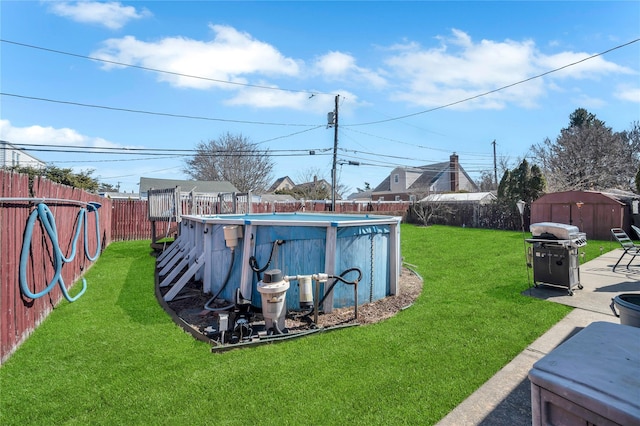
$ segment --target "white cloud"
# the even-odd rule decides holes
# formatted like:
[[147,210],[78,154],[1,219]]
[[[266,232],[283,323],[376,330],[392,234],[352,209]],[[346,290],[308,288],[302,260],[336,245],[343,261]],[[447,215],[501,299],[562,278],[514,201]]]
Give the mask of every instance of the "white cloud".
[[26,127],[14,127],[9,120],[4,119],[0,119],[0,139],[17,144],[39,144],[51,146],[62,145],[85,147],[122,147],[124,146],[103,139],[84,135],[73,129],[67,128],[56,128],[48,126],[33,125]]
[[[87,147],[108,148],[135,148],[140,146],[126,146],[112,142],[99,137],[88,136],[70,128],[56,128],[49,126],[34,125],[23,127],[13,126],[9,120],[0,119],[0,139],[15,144],[30,144],[45,145],[44,150],[62,146],[69,146],[83,148]],[[47,163],[64,168],[70,168],[77,173],[89,171],[93,172],[92,176],[98,178],[103,181],[111,176],[115,179],[121,176],[141,176],[143,171],[150,169],[158,169],[157,160],[154,160],[154,165],[140,167],[138,161],[131,162],[121,159],[122,156],[116,156],[118,161],[96,162],[97,155],[87,151],[70,154],[67,148],[59,148],[62,152],[38,151],[38,147],[24,146],[25,150],[32,152],[38,158]],[[125,189],[130,191],[137,188],[133,184]]]
[[284,107],[297,110],[307,110],[309,106],[316,103],[310,101],[310,95],[307,93],[282,91],[256,88],[243,88],[232,98],[225,102],[227,105],[240,106],[248,106],[262,108],[273,108]]
[[[215,34],[214,39],[208,42],[179,37],[169,37],[153,42],[144,42],[131,36],[106,40],[103,48],[91,54],[97,58],[162,70],[182,75],[159,73],[157,78],[178,87],[202,89],[214,87],[229,89],[236,89],[242,86],[220,83],[228,81],[242,84],[246,83],[248,75],[264,75],[274,77],[299,75],[301,65],[295,60],[284,56],[275,48],[267,43],[252,38],[249,34],[240,32],[229,26],[210,25]],[[105,69],[113,68],[113,65],[106,64]],[[187,75],[202,77],[198,78],[187,77]]]
[[317,73],[327,80],[349,81],[361,83],[363,82],[369,85],[380,88],[386,85],[386,80],[379,74],[369,69],[360,67],[356,65],[356,59],[351,55],[342,52],[332,51],[317,59],[314,65]]
[[613,95],[617,98],[626,101],[638,103],[640,104],[640,87],[620,86]]
[[68,18],[76,22],[101,25],[114,30],[120,29],[131,20],[140,19],[150,16],[152,14],[147,10],[142,8],[139,12],[134,6],[125,6],[118,2],[100,2],[88,1],[68,2],[50,2],[50,11],[57,15]]
[[[227,105],[240,106],[246,106],[262,108],[284,108],[312,113],[321,117],[326,117],[327,112],[335,110],[335,95],[319,93],[312,96],[307,92],[302,93],[253,88],[244,88],[237,93],[233,98],[225,102]],[[335,92],[340,94],[340,115],[344,117],[352,114],[355,109],[366,104],[359,100],[357,95],[349,91],[340,89]],[[320,125],[327,124],[323,122],[319,122]]]
[[[545,56],[546,55],[538,55],[537,60],[537,65],[544,70],[551,70],[560,68],[570,64],[577,63],[577,64],[555,72],[551,75],[555,78],[593,79],[612,74],[632,74],[634,71],[630,69],[605,60],[602,56],[595,57],[588,60],[584,60],[594,54],[579,52],[562,52],[557,54]],[[584,62],[576,63],[583,60]]]
[[[440,43],[439,47],[426,49],[415,43],[409,42],[401,46],[395,46],[393,55],[386,59],[386,63],[397,77],[396,84],[400,88],[390,95],[394,100],[405,101],[424,107],[436,107],[446,105],[477,96],[516,83],[587,57],[587,53],[564,52],[548,56],[540,52],[532,40],[517,41],[509,40],[502,41],[482,40],[475,43],[466,32],[454,29],[450,37],[438,37]],[[512,104],[528,108],[535,107],[548,90],[558,90],[561,79],[591,79],[615,73],[631,73],[632,71],[598,57],[575,66],[468,101],[452,106],[461,109],[481,108],[486,109],[500,109]]]

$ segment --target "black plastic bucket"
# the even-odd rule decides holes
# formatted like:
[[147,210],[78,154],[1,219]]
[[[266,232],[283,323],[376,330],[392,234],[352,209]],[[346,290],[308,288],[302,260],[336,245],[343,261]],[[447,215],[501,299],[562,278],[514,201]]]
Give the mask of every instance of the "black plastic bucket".
[[[620,323],[626,325],[632,326],[640,328],[640,294],[629,293],[627,294],[621,294],[612,299],[612,302],[610,306],[615,316],[620,318]],[[619,313],[615,311],[617,307]]]

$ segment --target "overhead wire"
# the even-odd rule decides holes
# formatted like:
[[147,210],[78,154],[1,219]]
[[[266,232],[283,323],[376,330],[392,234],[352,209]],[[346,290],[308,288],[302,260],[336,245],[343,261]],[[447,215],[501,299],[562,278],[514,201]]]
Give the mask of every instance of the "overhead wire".
[[[449,149],[436,148],[419,144],[415,144],[403,141],[393,138],[386,137],[372,134],[348,127],[344,128],[346,129],[341,129],[347,132],[352,132],[359,133],[366,136],[401,144],[429,150],[441,152],[446,152],[448,153],[452,151]],[[460,154],[463,154],[469,156],[490,157],[494,157],[490,154],[486,153],[460,152],[456,151]]]
[[[619,49],[640,41],[638,38],[568,64],[504,86],[453,102],[418,112],[376,121],[350,124],[341,123],[342,127],[371,125],[389,122],[424,114],[466,102],[495,93],[568,68]],[[267,90],[280,90],[310,94],[310,98],[318,94],[330,95],[327,93],[290,89],[284,89],[275,87],[254,85],[229,81],[212,79],[206,77],[183,74],[170,71],[145,67],[76,54],[13,41],[0,38],[0,42],[66,55],[92,60],[115,64],[121,66],[129,67],[192,78],[214,81],[220,83],[235,84],[259,88]],[[236,120],[194,116],[179,114],[163,113],[132,109],[103,106],[69,101],[64,101],[0,92],[0,95],[43,101],[87,107],[121,111],[135,113],[158,115],[180,118],[219,121],[249,124],[299,126],[313,126],[311,125],[259,122],[254,122],[243,120]]]
[[265,122],[245,120],[226,119],[210,117],[187,115],[134,109],[92,104],[38,97],[22,95],[4,92],[0,92],[0,95],[31,100],[84,107],[140,114],[177,118],[199,120],[225,122],[244,124],[266,125],[273,126],[310,127],[317,127],[317,124],[301,124],[285,123]]
[[[162,149],[141,148],[137,149],[129,149],[131,148],[120,149],[112,147],[91,147],[83,146],[61,145],[25,144],[9,142],[16,147],[30,147],[24,149],[29,151],[46,152],[75,153],[84,153],[114,155],[136,155],[159,156],[166,158],[190,157],[194,155],[204,156],[202,157],[229,156],[239,157],[246,156],[275,156],[273,157],[286,156],[329,155],[325,154],[332,149],[330,148],[290,149],[242,150],[229,151],[224,149],[203,151],[198,149],[186,150]],[[166,152],[175,152],[170,155]]]
[[433,108],[405,115],[376,121],[352,124],[341,124],[341,126],[360,126],[376,124],[399,120],[435,111],[446,108],[466,102],[495,93],[545,76],[565,69],[603,55],[613,51],[627,46],[640,41],[640,37],[625,43],[614,47],[571,63],[565,65],[533,76],[498,88],[469,97]]
[[0,38],[0,42],[2,42],[28,48],[64,55],[116,65],[129,68],[133,68],[165,74],[196,79],[218,83],[270,90],[275,90],[296,93],[302,93],[307,94],[311,97],[319,95],[326,95],[335,96],[335,94],[307,90],[282,88],[223,80],[200,76],[187,74],[165,70],[137,65],[120,62],[97,57],[88,56],[34,45],[3,39]]
[[[133,113],[154,115],[178,118],[262,125],[311,127],[300,132],[263,141],[258,143],[264,143],[274,140],[281,139],[323,127],[316,125],[264,122],[228,119],[149,111],[115,107],[29,96],[10,93],[0,92],[0,95],[39,101],[126,112]],[[435,111],[463,103],[501,91],[562,70],[640,41],[638,38],[571,63],[519,81],[485,92],[453,102],[426,110],[382,120],[351,124],[340,123],[343,130],[354,130],[349,127],[369,125],[395,121]],[[25,47],[76,57],[156,72],[223,83],[232,84],[269,90],[278,90],[311,94],[310,98],[318,94],[326,95],[329,93],[316,92],[247,84],[227,81],[151,68],[72,53],[13,41],[4,39],[0,39],[3,42]],[[425,149],[440,151],[444,150],[406,142],[360,132],[371,137],[376,137]],[[467,155],[488,156],[488,154],[465,153]],[[378,155],[374,153],[365,153],[369,155]],[[281,154],[285,155],[296,155],[294,154]],[[409,158],[397,158],[406,160]],[[147,154],[151,155],[161,155],[159,154]],[[392,158],[394,156],[384,156]]]

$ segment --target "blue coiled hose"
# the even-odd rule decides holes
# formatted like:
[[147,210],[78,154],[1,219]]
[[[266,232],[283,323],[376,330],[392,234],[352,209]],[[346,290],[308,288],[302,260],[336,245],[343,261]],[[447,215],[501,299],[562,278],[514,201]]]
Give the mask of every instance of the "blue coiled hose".
[[[69,295],[62,277],[62,266],[75,258],[77,242],[81,229],[84,228],[84,243],[85,255],[90,261],[94,261],[98,258],[101,246],[98,209],[101,205],[97,203],[88,203],[86,208],[81,208],[78,214],[76,222],[76,230],[72,242],[70,255],[65,257],[59,245],[57,228],[53,214],[45,203],[40,203],[31,213],[26,224],[20,260],[19,279],[20,288],[24,295],[32,299],[37,299],[49,293],[58,282],[65,298],[70,302],[76,301],[86,290],[86,279],[82,277],[82,289],[74,298]],[[44,290],[34,293],[29,290],[27,275],[28,260],[34,227],[37,219],[39,219],[51,241],[53,249],[53,264],[55,272],[53,277]],[[89,211],[95,212],[96,218],[96,233],[97,247],[94,255],[89,254],[87,229],[88,225],[87,215]]]

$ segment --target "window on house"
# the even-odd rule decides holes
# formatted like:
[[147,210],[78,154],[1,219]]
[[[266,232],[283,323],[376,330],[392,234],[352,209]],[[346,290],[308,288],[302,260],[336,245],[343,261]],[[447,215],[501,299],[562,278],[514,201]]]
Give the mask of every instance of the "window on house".
[[399,183],[399,174],[394,174],[393,179],[395,184]]
[[414,195],[410,195],[409,197],[409,201],[411,202],[415,202],[416,200],[416,196]]
[[398,195],[395,196],[395,201],[400,201],[401,199],[402,198]]
[[384,201],[384,196],[380,196],[378,199],[378,201]]

